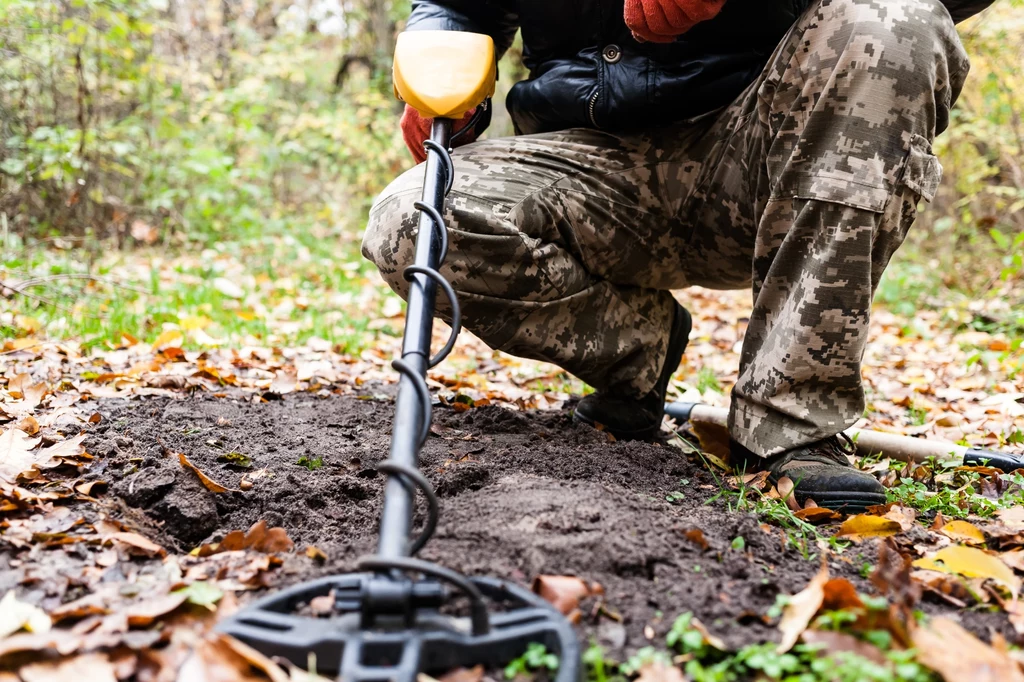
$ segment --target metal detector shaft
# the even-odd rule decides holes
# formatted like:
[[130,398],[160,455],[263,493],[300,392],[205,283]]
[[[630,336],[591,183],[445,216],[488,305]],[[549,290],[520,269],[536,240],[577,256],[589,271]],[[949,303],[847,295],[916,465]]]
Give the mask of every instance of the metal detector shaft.
[[[928,440],[864,429],[851,428],[845,432],[855,441],[859,455],[866,456],[881,454],[904,462],[951,461],[969,466],[984,465],[995,467],[1010,472],[1024,467],[1024,456],[978,448],[972,448],[944,441]],[[692,421],[728,426],[729,409],[694,403],[676,402],[666,405],[665,413],[680,423]]]
[[[421,377],[425,377],[428,366],[437,288],[435,281],[424,274],[413,274],[410,280],[402,357]],[[401,558],[410,556],[409,540],[413,517],[416,490],[393,475],[387,482],[381,521],[378,555],[383,558]],[[419,402],[421,398],[411,378],[403,374],[400,381],[396,402],[390,460],[414,469],[418,467],[419,436],[426,416]],[[435,270],[443,257],[443,246],[440,235],[427,212],[421,211],[415,254],[415,265]],[[443,214],[446,188],[446,171],[439,153],[430,148],[426,164],[422,202]],[[439,118],[433,121],[431,140],[446,149],[451,137],[453,121]]]

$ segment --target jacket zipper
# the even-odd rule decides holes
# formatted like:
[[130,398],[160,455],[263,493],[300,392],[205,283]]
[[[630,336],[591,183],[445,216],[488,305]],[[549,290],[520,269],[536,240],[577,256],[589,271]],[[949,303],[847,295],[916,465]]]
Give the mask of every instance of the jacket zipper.
[[598,86],[595,90],[589,101],[588,111],[590,120],[595,129],[599,129],[600,127],[596,121],[596,106],[600,93],[600,87]]

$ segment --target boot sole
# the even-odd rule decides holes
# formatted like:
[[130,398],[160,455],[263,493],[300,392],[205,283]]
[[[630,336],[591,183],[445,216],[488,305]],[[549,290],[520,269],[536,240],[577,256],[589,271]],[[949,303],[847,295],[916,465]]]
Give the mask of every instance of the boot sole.
[[883,493],[856,492],[842,491],[825,491],[814,494],[797,494],[797,500],[803,505],[809,499],[813,499],[818,506],[847,514],[865,513],[869,507],[886,504],[887,496]]

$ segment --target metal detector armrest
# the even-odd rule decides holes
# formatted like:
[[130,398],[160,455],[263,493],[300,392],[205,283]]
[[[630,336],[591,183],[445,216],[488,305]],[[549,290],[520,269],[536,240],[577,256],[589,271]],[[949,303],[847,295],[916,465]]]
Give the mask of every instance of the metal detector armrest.
[[494,95],[497,74],[496,59],[493,40],[486,35],[465,32],[428,30],[403,32],[398,37],[395,53],[393,72],[395,96],[410,105],[426,118],[460,118]]

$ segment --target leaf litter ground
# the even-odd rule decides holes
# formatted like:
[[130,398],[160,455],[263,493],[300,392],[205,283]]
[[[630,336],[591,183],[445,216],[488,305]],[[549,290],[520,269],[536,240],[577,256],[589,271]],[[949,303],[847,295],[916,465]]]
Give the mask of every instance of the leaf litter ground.
[[[304,348],[182,351],[174,330],[148,345],[129,337],[107,352],[82,353],[72,344],[7,342],[0,461],[0,536],[0,592],[12,605],[0,619],[0,665],[30,680],[66,673],[67,660],[102,671],[95,679],[170,679],[195,669],[188,656],[237,680],[254,665],[275,672],[254,654],[208,634],[211,622],[260,591],[351,568],[358,556],[373,551],[383,479],[373,467],[386,456],[390,435],[393,340],[353,358],[314,339]],[[606,434],[571,424],[569,394],[582,388],[550,368],[491,354],[470,336],[452,361],[430,378],[441,400],[422,464],[442,499],[441,526],[422,556],[471,574],[493,575],[529,584],[541,576],[576,576],[601,588],[568,607],[585,640],[594,639],[618,660],[650,643],[661,642],[678,614],[692,611],[723,647],[805,636],[782,629],[772,609],[781,595],[796,595],[820,575],[817,555],[827,554],[831,577],[868,594],[876,589],[865,577],[879,562],[880,536],[915,563],[914,583],[926,591],[920,607],[932,614],[953,614],[981,639],[1020,641],[1017,594],[1024,521],[1018,506],[975,517],[969,504],[956,527],[934,509],[922,513],[897,505],[844,521],[801,509],[795,517],[833,524],[816,531],[749,503],[737,512],[738,499],[760,499],[759,481],[731,482],[736,491],[719,496],[723,474],[672,444],[615,443]],[[880,310],[865,376],[872,393],[873,425],[904,433],[962,438],[972,443],[1012,447],[1021,424],[1019,353],[997,336],[931,330],[929,339],[906,329],[907,323]],[[730,387],[744,324],[740,297],[697,291],[690,302],[699,320],[676,394],[720,403]],[[880,477],[952,485],[968,474],[913,470],[873,463]],[[1020,491],[988,472],[967,472],[986,499]],[[781,619],[806,629],[823,604],[811,597],[808,615]],[[827,551],[832,533],[858,541],[843,540]]]

